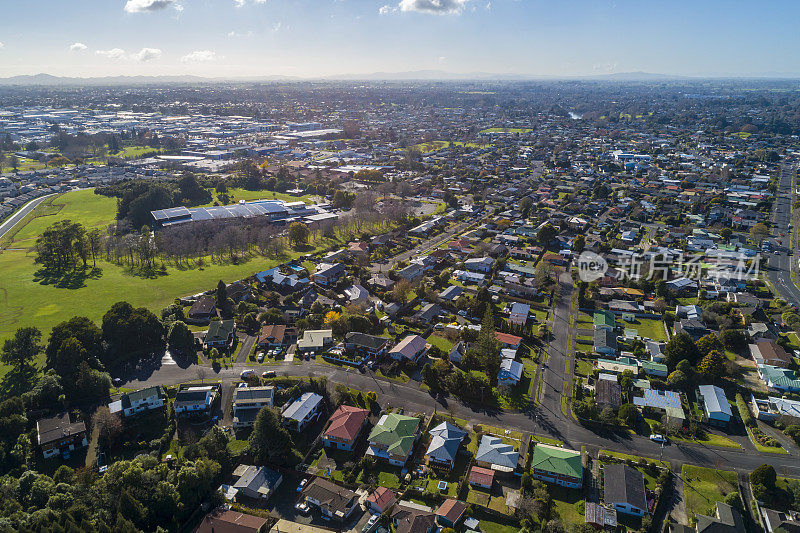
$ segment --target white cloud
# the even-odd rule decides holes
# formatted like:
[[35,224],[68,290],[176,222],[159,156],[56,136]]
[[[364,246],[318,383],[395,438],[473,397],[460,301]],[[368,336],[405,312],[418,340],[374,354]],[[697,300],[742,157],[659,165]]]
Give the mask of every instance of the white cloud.
[[130,58],[136,61],[144,62],[160,58],[162,54],[162,50],[155,48],[149,48],[145,47],[135,54],[131,54]]
[[272,25],[272,28],[274,32],[278,32],[283,26],[282,22],[278,21]]
[[127,0],[124,9],[127,12],[131,13],[152,12],[164,9],[174,4],[176,0]]
[[251,30],[246,31],[248,32],[238,32],[234,30],[233,30],[229,32],[228,32],[227,36],[233,38],[247,38],[252,37],[256,34]]
[[440,15],[451,14],[459,14],[465,6],[468,0],[401,0],[398,6],[401,11],[412,11],[430,14],[436,14]]
[[119,60],[126,58],[126,54],[124,50],[119,48],[115,48],[107,50],[98,50],[94,53],[106,57],[110,59]]
[[218,57],[214,51],[208,50],[197,50],[185,55],[180,58],[181,62],[187,63],[210,62],[214,61],[218,59]]
[[383,6],[379,8],[379,13],[380,15],[384,15],[396,12],[397,11],[397,7],[392,6],[388,5]]
[[88,47],[83,43],[79,42],[76,42],[71,45],[70,44],[69,50],[75,52],[85,51]]
[[2,50],[5,46],[6,45],[2,42],[0,42],[0,50]]
[[184,9],[184,7],[182,4],[176,3],[174,6],[175,11],[179,12],[177,13],[182,13]]

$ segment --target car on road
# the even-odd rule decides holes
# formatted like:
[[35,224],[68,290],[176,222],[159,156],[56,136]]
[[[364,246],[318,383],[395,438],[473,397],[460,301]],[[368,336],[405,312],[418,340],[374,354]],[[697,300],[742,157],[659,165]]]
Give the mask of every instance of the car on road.
[[305,478],[301,480],[296,490],[298,493],[302,491],[306,484],[308,480]]
[[264,378],[272,378],[276,377],[276,372],[273,370],[263,371],[262,376]]
[[249,379],[254,378],[255,374],[254,370],[251,369],[247,369],[242,371],[240,375],[241,379]]
[[262,363],[264,360],[264,354],[263,352],[259,352],[256,359],[258,363]]
[[666,437],[660,434],[651,434],[649,438],[650,438],[651,441],[662,444],[667,444],[668,441]]

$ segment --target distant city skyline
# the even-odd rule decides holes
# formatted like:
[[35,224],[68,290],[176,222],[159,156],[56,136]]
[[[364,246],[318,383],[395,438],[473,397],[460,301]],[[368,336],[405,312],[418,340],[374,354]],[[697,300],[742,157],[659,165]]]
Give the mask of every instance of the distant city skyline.
[[800,32],[796,31],[800,3],[782,0],[767,3],[713,0],[660,2],[584,0],[94,0],[41,0],[5,4],[0,25],[0,77],[43,73],[69,77],[191,75],[226,78],[273,76],[320,77],[429,70],[453,73],[481,73],[563,77],[645,72],[679,76],[800,76]]

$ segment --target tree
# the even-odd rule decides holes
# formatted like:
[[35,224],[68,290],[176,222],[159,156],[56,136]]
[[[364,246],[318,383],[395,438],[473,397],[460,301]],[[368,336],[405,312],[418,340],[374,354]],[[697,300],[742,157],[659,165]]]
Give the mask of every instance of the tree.
[[248,448],[257,463],[262,464],[268,462],[274,462],[278,464],[285,464],[293,445],[291,436],[286,428],[282,424],[276,412],[270,408],[265,407],[261,409],[256,417],[251,435],[248,440]]
[[555,227],[548,223],[545,223],[539,230],[537,234],[537,238],[538,242],[544,246],[549,245],[557,235],[557,231]]
[[750,482],[755,485],[760,485],[767,489],[767,491],[771,491],[775,489],[777,480],[777,475],[773,466],[768,464],[763,464],[751,472],[749,476]]
[[167,338],[170,348],[182,354],[190,354],[194,349],[194,336],[185,323],[179,320],[172,323],[170,327],[168,336]]
[[122,432],[123,428],[119,415],[110,412],[108,406],[99,406],[92,417],[92,426],[98,429],[100,442],[105,446],[109,448],[113,447],[116,440]]
[[228,297],[227,292],[227,287],[223,280],[219,280],[218,283],[216,293],[216,304],[217,308],[222,309],[226,305]]
[[108,344],[111,354],[124,358],[137,354],[146,354],[163,349],[165,332],[163,324],[152,312],[145,308],[134,308],[129,302],[116,302],[102,318],[102,330],[103,340]]
[[709,333],[696,341],[696,346],[700,357],[704,357],[714,350],[720,351],[724,351],[724,347],[718,336],[713,333]]
[[685,373],[680,370],[675,370],[668,375],[667,382],[667,387],[671,389],[677,389],[684,390],[688,387],[689,379]]
[[574,238],[572,246],[572,250],[576,253],[580,253],[584,251],[585,247],[585,236],[581,234]]
[[759,246],[765,238],[769,235],[769,228],[763,222],[759,222],[754,225],[750,230],[750,236],[753,241]]
[[725,372],[725,367],[726,359],[724,353],[718,350],[712,350],[702,359],[698,366],[698,372],[709,381],[713,381],[721,377]]
[[630,403],[626,403],[621,406],[618,411],[618,419],[626,425],[631,428],[635,427],[639,419],[639,414],[638,410],[634,405]]
[[679,362],[683,360],[688,360],[691,364],[695,364],[699,355],[697,347],[689,334],[682,331],[671,338],[666,344],[664,350],[665,360],[668,366],[672,368],[676,367]]
[[720,332],[720,339],[725,348],[734,351],[736,351],[744,347],[748,341],[748,335],[743,330],[731,329],[722,329]]
[[42,335],[40,330],[35,327],[24,327],[16,330],[13,338],[5,341],[0,356],[0,360],[4,363],[13,367],[16,372],[21,375],[32,367],[32,363],[36,356],[42,351],[42,347],[40,343]]
[[520,202],[519,206],[520,210],[520,214],[521,214],[523,218],[527,218],[530,212],[533,202],[529,196],[525,196]]
[[288,235],[290,241],[296,246],[307,243],[310,233],[308,226],[302,222],[298,221],[292,223],[289,228]]

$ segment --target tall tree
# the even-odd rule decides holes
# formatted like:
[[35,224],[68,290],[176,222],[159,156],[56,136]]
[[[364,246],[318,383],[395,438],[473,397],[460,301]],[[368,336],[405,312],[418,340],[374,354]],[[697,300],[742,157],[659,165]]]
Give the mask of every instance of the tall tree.
[[42,352],[42,347],[40,343],[42,336],[41,331],[35,327],[24,327],[18,329],[15,333],[13,338],[5,341],[0,355],[0,359],[4,363],[12,366],[17,373],[21,374],[30,369],[33,365],[33,361],[38,354]]
[[291,436],[286,428],[282,425],[276,412],[270,408],[265,407],[260,410],[254,423],[253,430],[248,440],[248,447],[256,462],[260,464],[268,462],[285,463],[293,445]]

